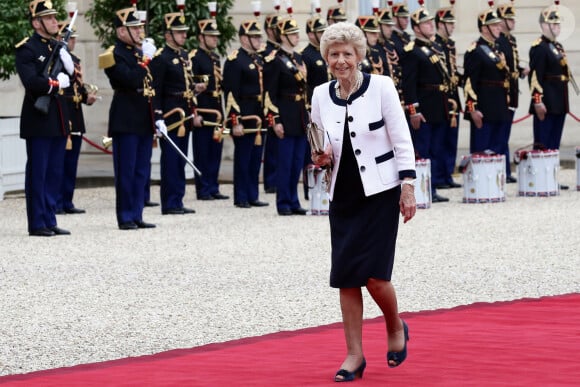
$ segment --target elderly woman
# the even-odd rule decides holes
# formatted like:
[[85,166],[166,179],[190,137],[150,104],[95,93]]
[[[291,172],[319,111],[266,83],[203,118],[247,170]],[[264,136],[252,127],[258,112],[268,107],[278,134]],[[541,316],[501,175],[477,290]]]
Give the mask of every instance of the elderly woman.
[[387,360],[389,367],[397,367],[407,356],[408,326],[399,316],[396,295],[391,280],[400,212],[407,223],[416,213],[414,191],[415,171],[414,152],[409,131],[393,81],[386,76],[363,74],[358,68],[366,53],[366,41],[362,31],[353,24],[342,22],[330,26],[321,37],[321,52],[336,80],[321,85],[314,90],[312,105],[312,120],[326,132],[326,148],[323,154],[312,154],[314,163],[324,166],[333,167],[330,188],[330,220],[332,249],[331,286],[340,289],[340,299],[347,349],[347,356],[335,377],[335,381],[350,381],[362,376],[366,365],[362,345],[363,304],[361,287],[365,286],[384,315],[388,337]]

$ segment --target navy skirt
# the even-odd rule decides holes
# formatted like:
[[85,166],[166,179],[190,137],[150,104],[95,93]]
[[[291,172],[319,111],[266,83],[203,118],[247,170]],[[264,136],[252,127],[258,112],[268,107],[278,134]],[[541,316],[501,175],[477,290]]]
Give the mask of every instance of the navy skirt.
[[345,132],[342,153],[332,201],[330,204],[329,217],[331,233],[332,261],[330,277],[330,286],[336,288],[349,288],[366,286],[369,278],[390,281],[393,267],[399,220],[399,213],[400,185],[369,197],[365,196],[356,161],[348,133],[348,126],[345,126]]

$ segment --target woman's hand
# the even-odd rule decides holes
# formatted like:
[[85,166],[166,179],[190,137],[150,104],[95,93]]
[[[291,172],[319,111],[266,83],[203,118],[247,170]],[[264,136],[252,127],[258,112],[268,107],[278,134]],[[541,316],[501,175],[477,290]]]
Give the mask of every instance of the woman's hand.
[[401,191],[400,201],[399,203],[400,207],[400,211],[404,219],[404,223],[406,223],[413,218],[416,212],[416,202],[414,194],[414,186],[409,184],[402,184]]
[[326,148],[324,152],[322,154],[318,154],[314,152],[311,152],[311,157],[314,164],[321,166],[328,166],[332,165],[333,159],[332,147],[329,143]]

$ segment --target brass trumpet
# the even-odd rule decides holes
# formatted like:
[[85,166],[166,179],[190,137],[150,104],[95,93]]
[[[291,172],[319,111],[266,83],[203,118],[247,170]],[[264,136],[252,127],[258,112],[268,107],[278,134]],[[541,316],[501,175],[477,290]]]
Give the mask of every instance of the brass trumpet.
[[[262,137],[261,132],[268,130],[262,128],[262,119],[257,115],[248,115],[240,117],[240,121],[246,121],[253,120],[256,124],[256,128],[244,128],[243,131],[244,134],[249,133],[256,133],[254,145],[258,146],[262,144]],[[223,140],[223,136],[231,134],[232,129],[221,127],[216,127],[214,131],[213,138],[215,141],[220,142]],[[231,121],[231,117],[226,120],[226,124]]]

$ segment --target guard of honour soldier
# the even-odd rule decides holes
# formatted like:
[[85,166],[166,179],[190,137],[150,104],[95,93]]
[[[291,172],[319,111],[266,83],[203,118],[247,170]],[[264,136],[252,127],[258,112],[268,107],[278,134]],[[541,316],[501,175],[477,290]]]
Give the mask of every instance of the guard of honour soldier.
[[[228,199],[220,193],[217,179],[221,158],[222,141],[216,141],[216,125],[232,135],[234,142],[234,205],[240,208],[269,205],[259,200],[259,172],[263,156],[264,188],[267,193],[276,192],[276,207],[279,215],[306,214],[298,199],[297,186],[301,172],[310,159],[305,135],[311,91],[331,77],[319,50],[320,37],[329,24],[348,20],[341,4],[329,8],[324,21],[318,8],[306,24],[309,45],[298,52],[299,28],[289,9],[288,17],[279,16],[279,1],[274,2],[275,13],[266,16],[262,29],[257,19],[243,21],[239,27],[240,48],[227,57],[222,75],[221,59],[216,53],[220,33],[214,17],[197,21],[199,48],[188,53],[184,49],[188,28],[182,11],[165,14],[164,48],[157,50],[151,39],[144,39],[143,26],[135,7],[115,11],[114,23],[117,42],[98,58],[114,91],[110,112],[108,134],[113,140],[117,224],[123,230],[156,227],[143,220],[143,209],[150,171],[151,146],[154,136],[167,137],[186,155],[191,132],[194,158],[203,175],[195,177],[198,200]],[[374,9],[371,16],[359,16],[355,22],[367,36],[368,54],[360,70],[391,76],[400,94],[418,158],[431,158],[433,202],[447,201],[435,189],[460,187],[452,179],[457,153],[458,115],[462,109],[457,88],[464,87],[464,117],[470,124],[470,153],[490,151],[506,155],[507,182],[515,182],[509,167],[509,135],[519,96],[519,80],[527,76],[531,92],[530,113],[534,116],[534,149],[559,149],[565,117],[569,111],[568,82],[572,79],[563,46],[556,40],[560,32],[559,1],[540,12],[541,37],[531,45],[529,69],[521,66],[516,40],[512,33],[515,26],[514,3],[491,7],[478,15],[477,25],[481,36],[465,52],[464,75],[458,71],[455,44],[452,38],[455,20],[453,6],[437,10],[433,18],[423,6],[411,14],[405,3],[388,2],[389,8]],[[91,105],[96,99],[96,87],[84,83],[79,58],[73,54],[75,33],[65,45],[55,39],[69,28],[67,23],[58,24],[50,0],[32,0],[29,7],[33,35],[16,45],[16,67],[26,91],[22,108],[21,137],[26,140],[27,158],[25,186],[29,236],[47,236],[71,234],[57,226],[56,213],[83,214],[72,202],[80,144],[85,131],[82,104]],[[183,160],[169,144],[161,140],[161,214],[186,214],[196,212],[183,206],[186,185]],[[59,57],[61,72],[48,73],[47,61]],[[50,98],[45,112],[34,106],[41,95]],[[405,32],[410,22],[415,38]],[[262,45],[263,31],[268,41]]]

